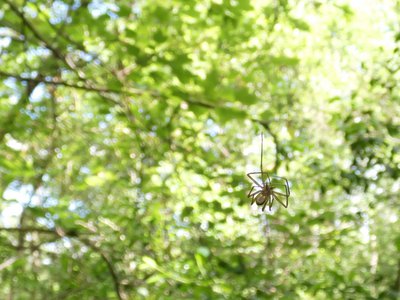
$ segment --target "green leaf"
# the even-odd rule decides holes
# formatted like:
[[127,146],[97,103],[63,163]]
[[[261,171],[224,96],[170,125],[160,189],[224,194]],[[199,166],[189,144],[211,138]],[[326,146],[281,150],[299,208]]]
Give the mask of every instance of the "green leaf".
[[297,18],[289,17],[290,22],[297,28],[304,31],[309,31],[310,29],[309,25],[303,20]]
[[241,102],[248,105],[254,104],[258,102],[258,98],[246,88],[242,87],[235,90],[235,98]]
[[299,59],[295,57],[281,56],[273,56],[270,58],[272,62],[279,65],[290,66],[294,66],[298,64],[299,63]]
[[154,269],[157,269],[158,267],[158,265],[155,260],[147,256],[144,256],[142,259],[145,264],[150,267]]
[[188,216],[192,213],[193,209],[193,207],[191,206],[186,206],[182,211],[181,215],[182,217],[183,218]]
[[400,251],[400,236],[398,236],[395,240],[395,244],[398,251]]
[[206,247],[198,247],[197,249],[197,253],[206,258],[209,257],[210,254],[210,250]]
[[215,109],[218,118],[222,123],[226,123],[226,122],[235,120],[238,121],[243,120],[247,117],[247,113],[244,111],[239,109],[226,107],[219,107]]

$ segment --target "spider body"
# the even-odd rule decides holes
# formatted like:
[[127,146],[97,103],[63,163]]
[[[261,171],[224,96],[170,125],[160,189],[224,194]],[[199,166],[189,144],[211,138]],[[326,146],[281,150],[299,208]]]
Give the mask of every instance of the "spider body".
[[[251,205],[255,202],[258,206],[262,206],[262,211],[264,211],[266,206],[268,205],[270,211],[275,200],[287,209],[288,203],[288,198],[290,195],[290,190],[288,182],[286,178],[275,176],[269,176],[267,172],[263,172],[263,134],[261,134],[261,155],[260,172],[251,172],[247,174],[247,175],[254,184],[251,189],[247,196],[252,199]],[[256,175],[261,175],[261,182],[254,176]],[[264,181],[264,175],[268,178]]]
[[[246,174],[254,184],[247,196],[252,199],[251,205],[255,203],[259,206],[263,206],[262,207],[263,212],[268,205],[270,211],[273,204],[275,200],[287,209],[288,203],[288,199],[290,192],[288,181],[284,178],[276,176],[270,177],[266,172],[260,171],[262,172],[253,172]],[[266,174],[267,179],[260,182],[253,175],[261,175],[262,179]]]

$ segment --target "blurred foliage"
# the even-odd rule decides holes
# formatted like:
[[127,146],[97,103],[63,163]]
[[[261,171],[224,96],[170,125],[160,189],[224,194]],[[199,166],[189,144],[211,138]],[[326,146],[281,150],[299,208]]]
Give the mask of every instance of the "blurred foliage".
[[[0,4],[0,166],[0,299],[398,299],[400,291],[400,222],[399,218],[400,130],[400,39],[397,1],[233,0],[180,1],[142,0],[2,0]],[[246,172],[259,170],[259,132],[265,135],[265,168],[289,179],[293,190],[288,209],[279,208],[264,214],[250,208],[246,195],[250,187]]]

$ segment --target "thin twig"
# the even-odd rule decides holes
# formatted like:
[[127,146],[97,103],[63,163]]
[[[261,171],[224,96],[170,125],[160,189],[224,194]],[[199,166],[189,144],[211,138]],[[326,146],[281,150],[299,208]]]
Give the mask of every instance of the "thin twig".
[[398,295],[400,298],[400,260],[399,258],[397,269],[397,274],[393,288],[394,290]]
[[[145,93],[147,91],[138,89],[130,88],[126,91],[122,90],[108,88],[104,88],[93,85],[88,85],[81,82],[77,83],[71,83],[57,79],[53,77],[50,79],[45,79],[50,77],[44,75],[40,75],[35,78],[22,76],[17,74],[14,74],[3,71],[0,70],[0,77],[9,77],[14,78],[20,81],[39,83],[58,86],[63,86],[81,90],[85,90],[91,92],[105,93],[116,94],[124,94],[137,95]],[[119,104],[114,100],[108,99],[116,104]]]
[[10,1],[9,0],[5,0],[7,4],[11,7],[11,9],[17,16],[21,18],[22,21],[26,26],[32,33],[37,40],[44,44],[45,47],[50,50],[57,59],[61,60],[61,62],[67,66],[70,70],[74,72],[79,79],[83,81],[87,81],[87,86],[92,84],[87,80],[86,80],[85,75],[75,64],[68,56],[64,55],[60,49],[54,46],[48,41],[46,39],[30,22],[26,17],[23,12],[20,11],[17,6]]
[[50,234],[55,235],[61,238],[64,237],[68,237],[74,239],[83,244],[87,246],[93,251],[99,254],[102,259],[105,263],[110,274],[113,282],[115,291],[119,300],[125,300],[126,298],[125,294],[121,292],[121,287],[119,279],[113,265],[111,261],[103,251],[89,240],[83,237],[75,231],[66,231],[59,227],[57,227],[54,229],[50,229],[34,227],[24,227],[16,228],[0,227],[0,231],[6,231],[25,232],[23,233],[29,232],[33,232],[46,233]]
[[28,83],[24,94],[22,94],[17,104],[14,105],[10,110],[10,111],[1,124],[0,131],[0,143],[2,142],[6,134],[12,130],[14,128],[16,120],[19,114],[21,109],[25,107],[29,101],[29,98],[31,94],[38,84],[37,82],[33,81]]
[[64,61],[64,58],[60,51],[51,45],[35,28],[27,19],[25,16],[12,1],[6,0],[5,1],[10,7],[13,12],[19,16],[25,25],[33,34],[38,40],[45,44],[46,48],[47,48],[53,52],[56,57]]
[[52,234],[57,234],[56,230],[37,227],[23,226],[25,227],[0,227],[0,231],[19,232],[25,232],[23,233],[30,232],[34,232]]
[[87,246],[93,250],[91,251],[97,252],[105,263],[107,267],[112,278],[114,284],[114,288],[119,300],[123,300],[126,299],[125,294],[121,292],[120,282],[116,272],[113,265],[111,261],[100,248],[95,245],[91,242],[89,240],[76,237],[74,238],[76,239]]
[[0,270],[1,272],[4,268],[5,269],[11,265],[16,261],[17,261],[18,257],[12,257],[10,258],[9,258],[0,264]]

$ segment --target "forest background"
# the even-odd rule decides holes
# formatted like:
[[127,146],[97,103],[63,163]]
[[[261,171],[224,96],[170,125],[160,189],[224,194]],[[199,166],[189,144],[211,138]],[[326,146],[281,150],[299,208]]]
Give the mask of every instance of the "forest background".
[[[396,0],[339,1],[247,0],[162,1],[156,0],[1,0],[0,8],[0,299],[366,299],[400,299],[400,179],[400,106],[399,74],[400,6]],[[264,170],[290,179],[291,193],[287,210],[275,203],[271,212],[251,208],[247,194],[252,186],[245,173],[260,170],[260,133],[264,134]]]

